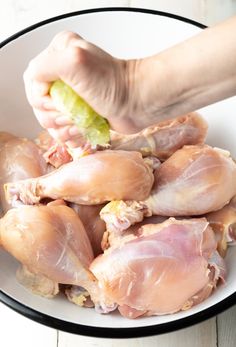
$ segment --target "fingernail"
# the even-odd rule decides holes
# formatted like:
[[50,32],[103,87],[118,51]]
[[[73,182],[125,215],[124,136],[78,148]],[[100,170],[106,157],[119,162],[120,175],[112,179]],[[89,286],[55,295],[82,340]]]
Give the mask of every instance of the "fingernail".
[[60,126],[64,126],[73,124],[73,123],[69,117],[67,116],[60,116],[55,119],[55,124],[59,125]]
[[77,126],[72,126],[69,130],[69,135],[71,136],[75,136],[79,134],[79,131]]
[[54,110],[55,108],[54,104],[52,102],[48,101],[47,101],[43,103],[43,108],[45,108],[47,110]]

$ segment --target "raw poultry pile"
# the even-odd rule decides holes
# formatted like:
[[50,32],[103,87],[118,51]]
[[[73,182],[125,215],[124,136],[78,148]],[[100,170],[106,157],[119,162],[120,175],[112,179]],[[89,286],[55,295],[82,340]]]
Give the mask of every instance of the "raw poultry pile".
[[82,157],[73,156],[62,144],[58,145],[44,132],[34,142],[5,133],[0,133],[0,196],[3,215],[0,221],[0,245],[22,264],[16,275],[20,283],[37,295],[52,298],[63,291],[68,299],[79,306],[94,307],[99,313],[108,313],[118,309],[123,317],[133,318],[144,316],[169,314],[188,309],[206,299],[219,284],[225,282],[226,274],[224,259],[227,252],[227,244],[236,239],[236,165],[228,152],[204,144],[208,126],[199,114],[192,113],[185,116],[159,123],[133,135],[123,135],[110,131],[110,148],[93,151]]

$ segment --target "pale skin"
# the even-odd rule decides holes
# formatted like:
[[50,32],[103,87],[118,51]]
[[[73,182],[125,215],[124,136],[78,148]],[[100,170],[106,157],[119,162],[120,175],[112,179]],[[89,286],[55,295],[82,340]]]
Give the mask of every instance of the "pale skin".
[[119,132],[126,133],[134,133],[163,119],[176,117],[229,97],[236,94],[236,42],[235,38],[236,24],[236,17],[232,17],[226,21],[205,30],[199,34],[179,44],[153,56],[144,59],[124,60],[117,59],[85,40],[75,33],[67,32],[59,33],[45,50],[32,60],[24,74],[24,79],[27,97],[40,124],[49,131],[52,136],[63,141],[74,139],[78,136],[78,130],[67,117],[61,114],[56,110],[48,93],[51,83],[60,78],[69,85],[99,113],[108,119],[112,128]]

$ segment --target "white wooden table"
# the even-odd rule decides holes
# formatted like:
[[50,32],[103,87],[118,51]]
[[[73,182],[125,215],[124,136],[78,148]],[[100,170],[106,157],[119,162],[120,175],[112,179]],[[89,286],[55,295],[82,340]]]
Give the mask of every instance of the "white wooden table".
[[[236,306],[226,311],[218,316],[195,326],[172,333],[159,336],[138,339],[122,340],[98,339],[73,335],[61,332],[45,327],[27,319],[14,312],[2,304],[0,304],[0,347],[7,347],[21,346],[28,347],[98,347],[152,347],[156,346],[167,347],[236,347]],[[125,6],[149,8],[170,12],[185,16],[196,20],[208,25],[211,25],[236,13],[236,0],[230,0],[129,0],[39,0],[0,0],[0,42],[12,34],[38,21],[67,12],[89,8],[119,6]]]

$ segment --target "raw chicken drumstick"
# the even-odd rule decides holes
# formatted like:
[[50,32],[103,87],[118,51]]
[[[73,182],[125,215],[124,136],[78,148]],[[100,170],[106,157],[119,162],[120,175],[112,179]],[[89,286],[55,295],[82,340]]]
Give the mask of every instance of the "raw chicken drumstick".
[[[179,149],[185,145],[190,145],[203,144],[206,137],[208,127],[206,122],[198,113],[190,113],[190,114],[173,119],[160,122],[152,126],[146,128],[138,133],[126,135],[110,130],[110,148],[114,150],[121,150],[141,152],[143,156],[147,156],[152,155],[163,161],[169,157],[178,149]],[[57,168],[66,163],[70,162],[72,158],[77,159],[79,153],[80,157],[84,150],[82,147],[80,150],[70,148],[65,144],[56,143],[56,141],[51,137],[47,131],[42,131],[36,140],[36,142],[45,152],[45,159]],[[95,152],[91,148],[90,153]],[[101,151],[106,148],[100,148]]]
[[140,151],[143,156],[153,155],[162,161],[168,158],[177,150],[181,148],[185,145],[192,145],[203,144],[206,137],[208,127],[206,122],[198,113],[190,113],[190,114],[158,123],[143,130],[138,133],[129,135],[121,134],[111,131],[111,149],[135,151]]
[[7,142],[11,140],[17,138],[14,135],[7,132],[0,132],[0,150],[4,147]]
[[[129,236],[132,240],[133,236],[137,236],[139,235],[139,231],[141,227],[147,224],[159,224],[163,222],[168,219],[168,217],[158,216],[152,216],[150,217],[146,217],[140,222],[133,225],[128,228],[130,229],[125,230],[125,240],[127,240]],[[109,247],[118,246],[123,238],[124,238],[124,235],[120,233],[110,232],[107,228],[103,235],[102,242],[102,247],[103,251]]]
[[20,262],[29,269],[30,273],[42,275],[48,279],[56,283],[76,285],[84,288],[93,296],[94,302],[99,301],[98,289],[96,280],[94,276],[88,269],[94,257],[90,242],[83,225],[79,218],[77,213],[70,208],[64,205],[50,204],[46,206],[21,206],[15,209],[11,209],[7,213],[0,221],[0,236],[3,247]]
[[83,274],[83,268],[88,268],[93,259],[93,252],[87,235],[83,225],[78,216],[72,209],[64,205],[50,205],[42,206],[21,206],[15,209],[11,209],[0,221],[0,236],[2,241],[3,247],[31,271],[35,273],[40,273],[60,283],[71,284],[76,284],[79,271]]
[[215,287],[219,278],[224,279],[225,269],[223,260],[216,251],[216,241],[212,230],[204,218],[178,221],[171,218],[160,224],[148,224],[140,228],[138,236],[124,236],[116,246],[110,248],[94,260],[90,268],[99,281],[99,286],[109,300],[116,302],[119,306],[120,313],[127,318],[134,318],[144,315],[160,315],[173,313],[181,310],[185,310],[207,298]]
[[144,216],[156,215],[165,216],[193,216],[200,215],[220,209],[227,204],[236,193],[236,165],[230,156],[228,152],[218,149],[214,149],[206,145],[198,146],[185,146],[176,152],[156,170],[154,174],[155,180],[150,196],[142,202],[126,201],[114,201],[105,206],[101,212],[101,216],[106,223],[108,231],[121,231],[127,229],[131,225],[142,220]]
[[139,152],[115,151],[106,150],[86,156],[65,165],[47,175],[38,178],[21,181],[4,185],[8,202],[19,200],[26,204],[31,204],[38,203],[42,198],[62,199],[79,204],[90,205],[99,204],[116,199],[135,200],[143,200],[149,196],[154,179],[151,167],[145,161]]
[[104,233],[106,230],[106,225],[104,221],[100,218],[100,212],[104,205],[89,205],[91,206],[86,205],[70,204],[70,207],[74,209],[78,214],[84,226],[91,243],[95,257],[100,254],[102,253],[102,249],[101,245]]
[[19,138],[7,133],[1,132],[0,135],[0,194],[1,206],[4,213],[10,208],[12,207],[11,204],[8,204],[5,198],[4,187],[3,189],[4,184],[10,182],[15,182],[24,179],[30,178],[34,178],[45,174],[47,169],[46,161],[44,160],[38,147],[31,141],[24,138]]
[[234,197],[229,203],[221,209],[217,211],[206,214],[205,216],[210,224],[215,233],[218,243],[218,252],[224,257],[226,254],[228,244],[235,243],[236,239],[236,197]]

